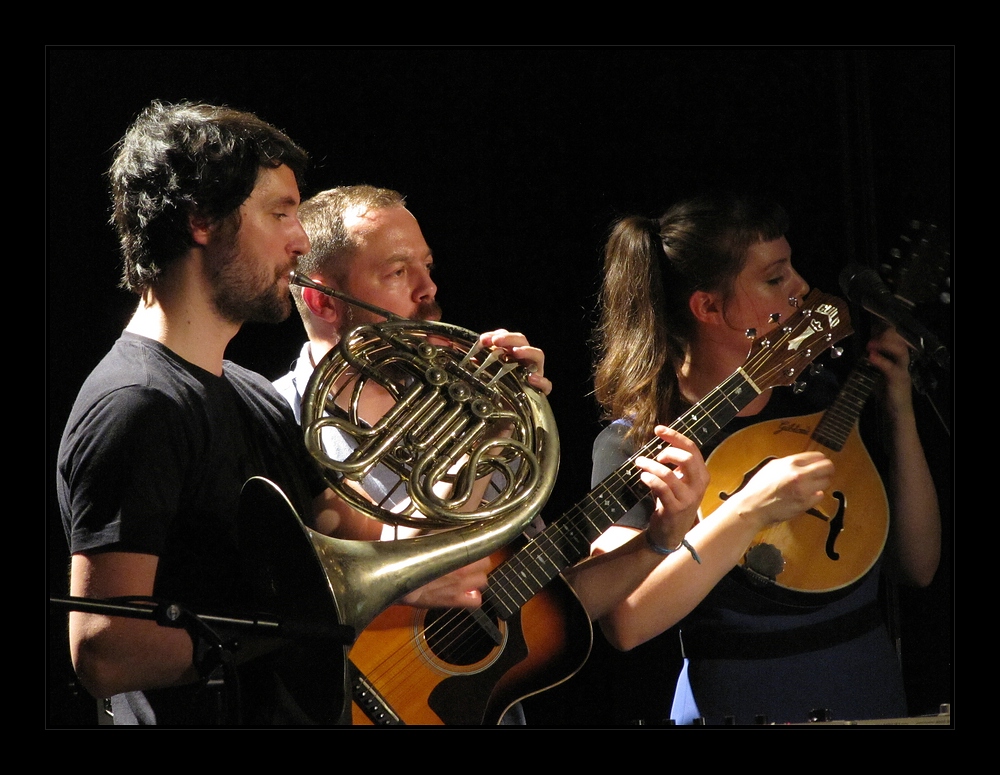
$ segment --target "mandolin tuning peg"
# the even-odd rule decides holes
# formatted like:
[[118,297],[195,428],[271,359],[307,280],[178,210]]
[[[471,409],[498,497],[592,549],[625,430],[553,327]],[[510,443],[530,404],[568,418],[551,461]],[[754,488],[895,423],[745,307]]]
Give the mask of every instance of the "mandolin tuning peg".
[[781,317],[781,313],[774,312],[770,314],[769,318],[769,322],[773,324],[778,323]]
[[803,381],[797,381],[792,385],[792,390],[794,394],[798,395],[805,391],[807,383]]
[[844,352],[844,348],[838,346],[831,349],[830,354],[832,358],[838,358],[842,356]]

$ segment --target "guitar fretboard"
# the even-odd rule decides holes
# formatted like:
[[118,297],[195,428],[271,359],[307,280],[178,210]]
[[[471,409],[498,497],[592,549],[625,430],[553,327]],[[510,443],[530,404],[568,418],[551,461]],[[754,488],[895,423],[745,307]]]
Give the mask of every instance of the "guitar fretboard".
[[[588,495],[507,561],[492,571],[483,595],[484,609],[507,620],[562,571],[589,555],[591,543],[649,493],[634,463],[637,456],[654,457],[668,445],[655,437],[601,483]],[[765,389],[790,384],[815,357],[852,332],[848,316],[840,311],[843,302],[814,289],[803,301],[805,305],[782,326],[755,340],[746,363],[670,425],[701,447]]]
[[[651,492],[640,480],[640,473],[634,464],[637,457],[654,457],[669,444],[655,437],[580,501],[516,554],[490,574],[488,586],[483,595],[484,606],[503,619],[509,618],[562,571],[589,555],[591,543]],[[671,428],[685,434],[701,447],[760,393],[740,369],[672,424]]]

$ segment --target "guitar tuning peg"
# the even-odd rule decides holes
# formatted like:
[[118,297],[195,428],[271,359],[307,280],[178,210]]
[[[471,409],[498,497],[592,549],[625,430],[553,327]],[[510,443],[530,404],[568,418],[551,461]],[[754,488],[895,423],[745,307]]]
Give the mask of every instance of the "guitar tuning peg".
[[836,359],[842,356],[844,352],[844,348],[838,346],[831,349],[830,354],[831,357]]
[[807,388],[807,383],[803,381],[797,381],[792,385],[792,390],[795,395],[801,394]]
[[773,324],[778,323],[781,317],[781,313],[776,312],[770,314],[769,318],[769,322]]
[[939,295],[939,299],[941,303],[946,305],[951,303],[951,295],[949,292],[945,291]]
[[756,328],[748,328],[745,332],[746,338],[750,339],[754,339],[756,336]]

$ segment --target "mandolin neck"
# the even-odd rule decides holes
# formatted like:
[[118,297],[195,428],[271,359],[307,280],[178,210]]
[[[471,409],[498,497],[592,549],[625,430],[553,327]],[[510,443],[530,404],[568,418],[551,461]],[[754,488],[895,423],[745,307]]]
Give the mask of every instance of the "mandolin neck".
[[812,439],[827,448],[839,452],[843,449],[849,435],[857,423],[866,402],[880,381],[882,373],[867,359],[863,359],[857,364],[848,377],[831,406],[827,409],[812,435]]

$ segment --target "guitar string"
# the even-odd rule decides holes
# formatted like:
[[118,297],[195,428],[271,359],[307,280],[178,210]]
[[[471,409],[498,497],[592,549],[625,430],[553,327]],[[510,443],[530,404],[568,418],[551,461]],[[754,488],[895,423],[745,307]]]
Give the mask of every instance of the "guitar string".
[[[578,526],[580,519],[589,523],[595,531],[598,527],[585,507],[578,505],[552,525],[555,531],[546,530],[516,555],[492,573],[489,586],[484,594],[484,606],[509,586],[512,578],[516,579],[518,571],[527,566],[526,558],[531,555],[533,549],[551,562],[552,555],[542,542],[549,544],[562,554],[560,539],[580,531]],[[424,628],[427,634],[423,640],[433,638],[441,650],[457,651],[457,644],[471,635],[479,636],[483,631],[464,610],[455,609]],[[616,484],[629,489],[639,501],[635,489],[640,487],[648,493],[633,465],[637,456],[653,457],[668,444],[655,437],[594,490],[612,497],[623,507],[612,487]],[[411,638],[408,649],[402,647],[391,657],[383,661],[369,676],[373,683],[384,686],[404,670],[410,675],[409,665],[419,660],[419,634]],[[699,418],[691,422],[688,413],[673,425],[682,432],[704,421],[700,416],[701,410],[710,418],[721,406],[733,404],[724,390],[718,390],[698,404]],[[600,511],[607,517],[607,511],[595,503]],[[522,597],[521,606],[532,596]],[[595,502],[591,496],[585,502]],[[508,604],[516,599],[509,596]],[[476,644],[471,643],[467,648],[474,648]],[[467,658],[468,650],[460,658]],[[555,572],[544,583],[554,578]],[[520,606],[514,605],[513,610],[518,610]]]
[[[433,640],[442,652],[457,652],[457,646],[463,638],[481,633],[480,627],[470,620],[471,616],[457,608],[424,626],[425,639]],[[378,667],[378,672],[372,671],[369,678],[383,685],[409,665],[408,657],[416,658],[415,652],[421,638],[416,634],[410,641],[410,648],[397,651],[394,658],[384,660]],[[567,519],[560,519],[552,526],[558,535],[553,539],[553,531],[546,530],[514,557],[522,558],[534,548],[540,547],[543,540],[549,542],[554,546],[561,543],[560,539],[571,532],[567,523],[573,518],[572,510]],[[491,574],[490,583],[484,595],[484,603],[487,608],[493,608],[493,601],[509,581],[502,570],[499,575]],[[643,451],[648,452],[657,445],[658,439],[646,445]],[[544,556],[551,557],[548,551],[543,548],[540,553]],[[513,569],[513,565],[506,563],[500,567]],[[520,566],[524,567],[525,563],[521,561]],[[468,648],[474,648],[471,642]]]
[[[756,374],[761,365],[756,362],[772,357],[771,347],[761,347],[749,357],[746,364],[729,378],[707,398],[694,407],[672,426],[683,433],[698,425],[701,418],[696,416],[690,420],[693,410],[704,411],[709,418],[721,406],[727,403],[732,404],[730,397],[723,388],[737,378],[749,380],[746,376],[747,372]],[[637,486],[646,487],[642,485],[637,469],[631,468],[637,456],[654,456],[668,444],[655,437],[614,473],[607,478],[596,489],[607,489],[610,495],[610,480],[618,478],[622,486],[632,488]],[[420,656],[417,643],[420,638],[416,635],[410,639],[410,648],[401,647],[392,655],[377,666],[368,677],[377,676],[376,686],[390,679],[390,670],[395,674],[409,665],[418,661]],[[462,609],[454,609],[430,625],[428,629],[435,628],[439,631],[444,631],[446,626],[452,629],[446,633],[453,648],[455,639],[465,637],[469,632],[480,631],[479,626],[468,621],[472,618]],[[488,597],[492,598],[495,592],[501,588],[502,584],[492,584],[493,577],[499,570],[498,582],[504,580],[499,577],[512,575],[515,564],[525,566],[525,550],[534,544],[541,554],[551,561],[550,557],[538,541],[543,538],[551,543],[562,554],[553,538],[546,535],[550,531],[546,530],[519,553],[496,569],[490,575],[491,582],[484,593],[484,607]],[[585,520],[591,521],[584,508],[577,506],[553,524],[556,533],[568,535],[572,518],[569,514],[578,510]],[[757,375],[757,381],[767,384],[771,382],[784,366],[771,366],[770,371],[761,370],[762,377]],[[776,349],[787,341],[795,329],[787,323],[772,348]],[[630,467],[633,474],[626,478],[622,479],[621,472]],[[715,402],[714,406],[706,406],[709,397]],[[407,661],[406,656],[413,656]],[[460,619],[465,621],[464,627]],[[508,566],[507,570],[500,570]],[[414,671],[407,670],[407,674]],[[587,498],[592,502],[593,498]],[[592,521],[592,527],[596,527]],[[516,559],[515,563],[510,563]]]
[[[617,495],[612,492],[610,480],[618,479],[620,485],[632,489],[641,485],[637,470],[631,467],[635,457],[640,455],[655,456],[666,444],[658,439],[654,439],[646,445],[622,467],[629,467],[633,473],[627,477],[622,477],[619,471],[613,474],[597,489],[602,490],[611,495],[618,501]],[[480,630],[477,624],[468,622],[470,617],[459,610],[446,619],[438,619],[428,628],[442,631],[450,625],[454,631],[449,634],[452,641],[471,631]],[[709,415],[713,414],[716,408],[730,402],[728,397],[724,391],[717,391],[713,394],[717,402],[715,407],[707,406],[705,401],[697,405]],[[569,534],[572,521],[572,514],[569,520],[559,520],[553,527],[557,528],[555,532],[559,534]],[[558,546],[557,541],[560,536],[553,538],[548,530],[538,538],[546,540],[554,546]],[[675,423],[679,430],[685,431],[685,426],[690,425],[687,413],[679,423]],[[593,522],[584,508],[577,508],[578,513],[593,526]],[[551,558],[547,551],[538,541],[536,545],[542,555]],[[504,584],[496,585],[491,584],[487,591],[501,589]],[[522,558],[527,556],[523,551],[515,556]],[[513,565],[509,565],[508,577],[513,571]],[[395,667],[400,668],[404,666],[396,662]],[[384,666],[393,667],[387,661]],[[523,558],[519,564],[525,565]],[[449,646],[454,649],[453,641]],[[439,632],[435,637],[441,637]],[[464,620],[465,626],[461,627]],[[413,653],[412,648],[408,653]]]

